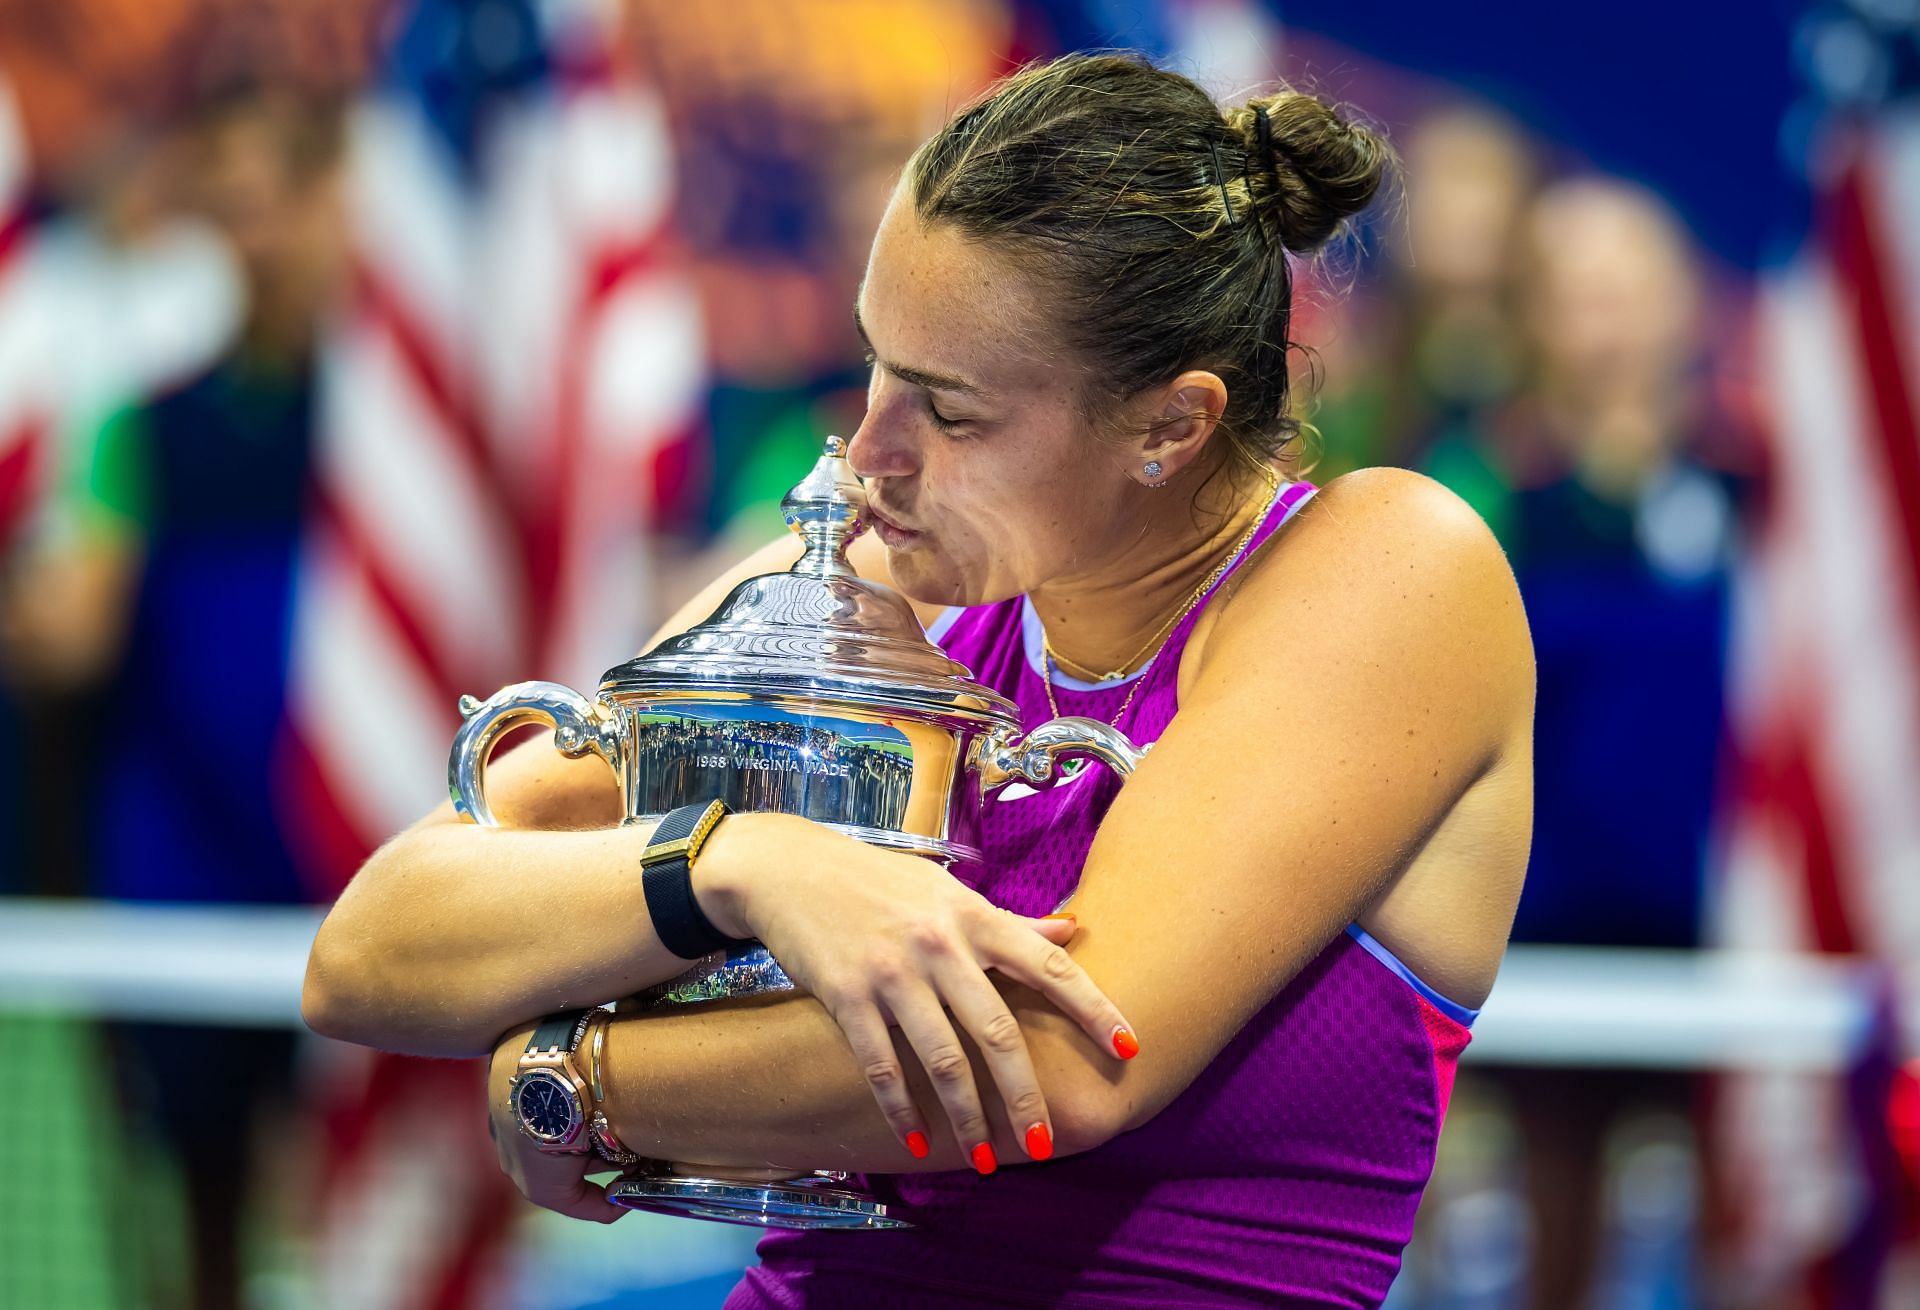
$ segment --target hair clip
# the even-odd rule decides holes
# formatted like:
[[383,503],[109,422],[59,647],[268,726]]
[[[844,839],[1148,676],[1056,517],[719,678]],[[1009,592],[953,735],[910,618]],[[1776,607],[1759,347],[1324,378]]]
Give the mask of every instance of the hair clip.
[[1209,149],[1212,156],[1215,170],[1216,182],[1221,195],[1228,225],[1236,227],[1237,221],[1227,188],[1226,175],[1219,156],[1216,143],[1208,142]]

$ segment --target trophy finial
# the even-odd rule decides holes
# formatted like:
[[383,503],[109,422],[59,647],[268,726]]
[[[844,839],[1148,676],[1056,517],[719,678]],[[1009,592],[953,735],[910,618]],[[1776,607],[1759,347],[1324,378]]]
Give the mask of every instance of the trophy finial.
[[867,527],[866,496],[862,485],[845,460],[846,440],[836,435],[826,437],[823,453],[807,476],[789,491],[781,504],[786,524],[802,538],[807,549],[792,572],[822,575],[853,572],[845,557],[845,547]]

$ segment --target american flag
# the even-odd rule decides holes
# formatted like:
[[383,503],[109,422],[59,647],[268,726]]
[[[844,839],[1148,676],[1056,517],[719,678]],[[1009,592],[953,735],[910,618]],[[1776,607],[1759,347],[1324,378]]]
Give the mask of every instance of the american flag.
[[[323,362],[317,510],[299,581],[292,660],[285,796],[325,894],[335,893],[378,842],[441,801],[460,693],[488,694],[507,681],[544,676],[591,687],[602,670],[634,652],[652,608],[647,562],[656,495],[691,437],[702,397],[703,334],[692,282],[676,268],[667,234],[671,160],[662,108],[617,62],[592,8],[496,0],[418,0],[399,26],[384,79],[350,124],[347,188],[354,257],[351,289]],[[319,1249],[322,1304],[366,1308],[487,1304],[498,1290],[491,1268],[515,1205],[484,1132],[479,1066],[339,1052],[329,1075],[331,1145]]]
[[[1920,979],[1920,224],[1920,27],[1912,8],[1857,2],[1812,10],[1796,36],[1811,83],[1782,132],[1812,191],[1812,223],[1792,256],[1761,279],[1755,375],[1762,378],[1775,458],[1769,506],[1745,585],[1733,652],[1740,768],[1718,904],[1718,935],[1726,946],[1859,954],[1881,963],[1910,990]],[[1757,1295],[1799,1294],[1815,1305],[1920,1304],[1920,1254],[1903,1190],[1884,1168],[1886,1096],[1859,1095],[1860,1076],[1879,1056],[1868,1041],[1851,1089],[1838,1079],[1779,1073],[1741,1075],[1724,1088],[1718,1125],[1723,1189],[1741,1203],[1734,1262]]]
[[30,229],[27,212],[29,169],[24,135],[9,89],[0,81],[0,548],[25,524],[47,476],[50,454],[48,397],[44,394],[45,362],[39,351],[44,339],[35,320],[25,268]]

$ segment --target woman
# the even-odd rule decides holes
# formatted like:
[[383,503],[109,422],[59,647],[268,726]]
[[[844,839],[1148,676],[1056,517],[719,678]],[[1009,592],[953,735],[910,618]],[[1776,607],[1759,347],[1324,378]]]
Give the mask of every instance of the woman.
[[[1320,490],[1279,477],[1297,432],[1287,412],[1288,253],[1314,250],[1373,198],[1392,159],[1383,141],[1290,92],[1223,113],[1190,81],[1123,57],[1080,56],[1021,71],[964,111],[915,153],[880,225],[854,310],[874,360],[868,412],[848,451],[876,514],[854,562],[911,597],[934,638],[1035,723],[1057,711],[1110,720],[1154,749],[1124,789],[1103,770],[988,808],[984,864],[964,876],[996,906],[1034,915],[1072,892],[1080,930],[1041,972],[1077,965],[1111,997],[1062,990],[1067,1013],[1011,979],[998,985],[1016,1025],[974,986],[984,955],[964,934],[979,908],[917,858],[871,849],[795,817],[726,818],[696,870],[696,898],[721,933],[756,933],[811,968],[806,995],[763,1006],[614,1021],[605,1037],[605,1114],[631,1151],[712,1168],[853,1170],[918,1226],[902,1233],[772,1233],[730,1306],[1379,1304],[1408,1238],[1467,1023],[1492,984],[1519,889],[1529,838],[1532,652],[1509,568],[1484,524],[1438,484],[1398,470],[1363,470]],[[533,1150],[503,1106],[539,1004],[517,977],[566,978],[572,1002],[622,995],[633,983],[624,925],[607,920],[635,848],[626,834],[479,833],[440,814],[369,866],[335,912],[356,1033],[391,1038],[382,1003],[521,1020],[495,1047],[492,1098],[503,1162],[532,1199],[588,1218],[611,1208],[581,1184],[582,1165]],[[502,762],[493,793],[527,826],[605,821],[617,811],[604,771],[528,751]],[[789,878],[860,900],[839,923],[806,921],[772,889]],[[736,580],[795,558],[781,543],[718,582],[675,620],[695,623]],[[437,991],[432,966],[458,949],[485,956]],[[482,901],[448,922],[439,898],[477,885]],[[974,1095],[976,1068],[1002,1095]]]

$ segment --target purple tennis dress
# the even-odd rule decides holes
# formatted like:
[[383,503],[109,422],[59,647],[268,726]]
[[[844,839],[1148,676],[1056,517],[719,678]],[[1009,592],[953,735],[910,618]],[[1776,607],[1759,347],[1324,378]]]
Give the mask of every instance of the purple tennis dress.
[[[770,1232],[759,1245],[761,1260],[727,1300],[728,1310],[768,1307],[1062,1307],[1379,1306],[1396,1274],[1431,1167],[1456,1063],[1475,1013],[1434,993],[1356,925],[1334,938],[1217,1056],[1198,1078],[1149,1123],[1082,1154],[980,1176],[972,1172],[867,1176],[862,1182],[917,1227],[901,1232]],[[989,804],[982,827],[983,863],[957,872],[995,903],[1030,916],[1049,913],[1074,889],[1097,828],[1121,783],[1095,765],[1051,789]],[[1049,718],[1037,617],[1023,597],[944,613],[929,634],[983,683],[1015,701],[1028,728]],[[1175,628],[1120,724],[1138,744],[1156,740],[1174,714],[1180,655],[1209,596]],[[1091,685],[1055,673],[1060,712],[1109,719],[1119,711],[1133,680]],[[1309,483],[1285,485],[1242,557],[1259,548],[1315,490]]]

